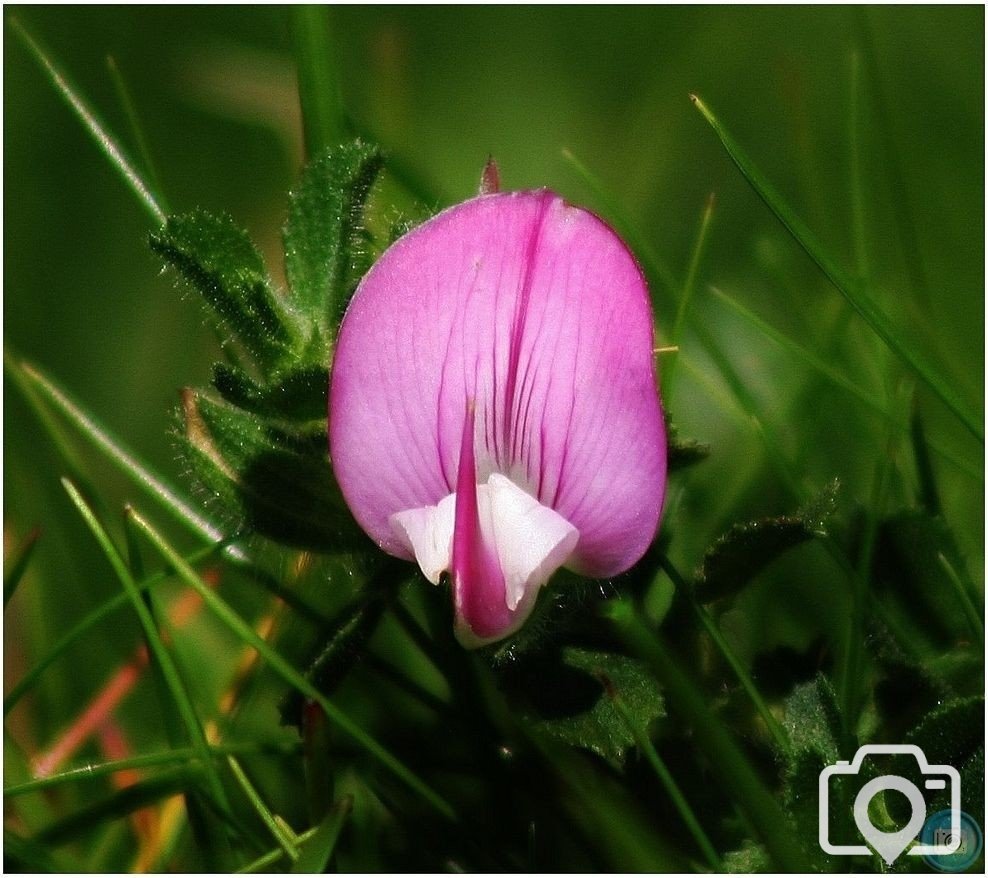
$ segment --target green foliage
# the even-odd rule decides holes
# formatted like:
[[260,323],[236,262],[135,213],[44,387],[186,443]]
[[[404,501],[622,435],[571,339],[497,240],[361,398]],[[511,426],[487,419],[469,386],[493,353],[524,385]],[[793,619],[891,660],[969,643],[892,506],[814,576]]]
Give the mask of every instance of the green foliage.
[[371,188],[384,163],[379,148],[356,141],[325,152],[309,164],[299,185],[291,194],[288,219],[284,232],[285,264],[294,304],[310,323],[326,334],[341,316],[357,282],[368,266],[360,258],[368,247],[362,236],[364,206]]
[[262,258],[246,234],[238,228],[229,216],[215,217],[201,209],[190,214],[169,218],[161,231],[153,234],[150,239],[151,248],[169,265],[176,269],[187,283],[200,294],[215,315],[252,355],[267,376],[286,360],[293,347],[295,330],[272,290]]
[[654,680],[640,661],[623,655],[566,647],[557,657],[531,663],[512,674],[512,687],[521,694],[528,714],[539,729],[563,742],[592,751],[616,766],[623,764],[628,749],[636,744],[635,735],[613,702],[618,698],[639,728],[647,729],[654,720],[665,715],[662,696]]
[[[605,19],[557,10],[220,9],[199,13],[223,48],[197,48],[184,62],[179,102],[156,53],[181,52],[195,30],[187,15],[140,8],[30,9],[6,58],[10,205],[4,585],[15,680],[5,697],[5,865],[9,871],[865,871],[877,860],[823,857],[817,843],[818,773],[865,742],[912,742],[962,772],[963,806],[983,824],[983,449],[973,400],[981,399],[982,15],[979,10],[630,10]],[[599,584],[576,574],[558,575],[544,590],[533,620],[507,644],[466,654],[451,636],[449,589],[426,586],[412,564],[384,558],[351,519],[327,460],[327,389],[335,329],[359,279],[382,249],[411,227],[410,219],[471,194],[482,159],[493,143],[509,187],[549,186],[596,210],[621,232],[647,276],[660,340],[665,407],[686,435],[669,426],[669,490],[659,539],[632,570]],[[207,307],[224,359],[212,366],[212,387],[185,390],[179,440],[169,447],[162,401],[187,384],[206,383],[215,341],[141,256],[135,222],[150,220],[153,251]],[[703,105],[717,138],[690,113],[682,92],[696,83],[731,111],[737,141]],[[855,784],[835,784],[830,819],[848,837]],[[45,777],[34,775],[101,710],[101,726]],[[121,35],[110,83],[95,82],[107,32]],[[900,390],[903,372],[916,371],[946,403]],[[533,125],[545,113],[567,120],[573,148],[560,159],[557,127]],[[814,47],[777,77],[779,50],[811,38]],[[50,30],[78,85],[30,33]],[[288,51],[294,52],[303,125],[292,116]],[[268,267],[281,227],[287,289]],[[99,115],[84,93],[118,95],[120,110]],[[875,819],[891,829],[901,803],[875,800]],[[840,672],[851,631],[860,658],[850,681]],[[632,68],[644,98],[613,99]],[[122,504],[152,505],[174,536]],[[839,474],[842,499],[810,492]],[[617,127],[607,113],[585,112],[606,103],[629,123]],[[73,231],[53,244],[51,216]],[[941,111],[950,126],[916,125]],[[75,508],[57,478],[70,474]]]
[[834,482],[815,500],[794,515],[784,516],[735,525],[708,550],[695,577],[696,597],[704,604],[736,593],[766,566],[789,549],[812,538],[825,535],[825,524],[836,508],[838,484]]

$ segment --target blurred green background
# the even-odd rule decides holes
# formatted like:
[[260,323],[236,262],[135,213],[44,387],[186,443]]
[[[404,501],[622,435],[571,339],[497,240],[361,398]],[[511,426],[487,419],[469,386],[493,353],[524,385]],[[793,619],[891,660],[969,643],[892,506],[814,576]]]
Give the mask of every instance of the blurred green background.
[[[433,194],[432,208],[471,196],[488,153],[497,158],[505,188],[548,186],[608,216],[608,206],[562,156],[565,147],[593,172],[675,278],[684,278],[709,193],[717,198],[690,319],[713,332],[809,486],[840,477],[846,504],[868,503],[888,443],[886,426],[847,394],[815,381],[805,365],[755,331],[711,296],[708,285],[723,289],[869,391],[894,399],[901,371],[857,318],[835,335],[844,303],[744,181],[687,95],[699,93],[845,267],[866,272],[877,298],[980,412],[984,391],[984,10],[980,7],[875,8],[341,7],[332,10],[345,102],[356,129],[372,135]],[[159,471],[181,481],[171,430],[180,387],[205,384],[218,347],[197,303],[173,285],[147,247],[148,219],[7,25],[4,32],[5,342],[9,350],[41,366]],[[301,128],[287,13],[282,8],[23,7],[14,13],[56,56],[114,131],[129,137],[105,63],[111,54],[129,85],[170,207],[228,211],[257,241],[275,274],[281,271],[280,228],[302,160]],[[44,531],[33,566],[6,618],[6,684],[20,675],[37,649],[118,587],[57,482],[64,470],[11,382],[5,382],[4,521],[7,546],[39,523]],[[732,520],[789,511],[758,430],[737,408],[701,344],[687,330],[680,354],[673,417],[683,435],[711,444],[713,455],[671,494],[673,553],[688,566]],[[89,640],[46,678],[17,736],[32,747],[64,724],[126,652],[116,628],[111,638]],[[946,513],[978,584],[983,583],[983,482],[936,458]],[[930,436],[981,470],[983,448],[922,388],[917,400]],[[824,574],[801,572],[818,584],[807,602],[773,608],[764,625],[789,614],[834,616]],[[117,472],[86,451],[96,481],[117,504],[140,496]],[[864,238],[854,238],[851,139],[860,138]],[[660,339],[672,323],[677,295],[654,289]],[[908,505],[915,479],[907,470],[893,483],[890,506]],[[851,118],[853,58],[859,64],[861,113]],[[409,204],[394,185],[381,191],[379,208]]]

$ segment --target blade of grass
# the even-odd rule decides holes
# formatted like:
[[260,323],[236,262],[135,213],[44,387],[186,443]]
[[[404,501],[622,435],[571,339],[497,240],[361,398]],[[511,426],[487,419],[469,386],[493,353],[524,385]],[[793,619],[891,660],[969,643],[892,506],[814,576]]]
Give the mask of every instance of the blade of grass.
[[[711,193],[704,208],[698,233],[695,242],[668,343],[673,347],[678,347],[681,342],[686,319],[695,289],[696,279],[704,247],[715,204],[715,194]],[[671,408],[671,400],[675,386],[674,378],[678,357],[672,357],[665,369],[664,382],[664,399],[667,406]]]
[[137,152],[144,166],[149,182],[157,194],[157,200],[162,211],[167,215],[170,211],[164,196],[154,161],[129,88],[127,86],[116,60],[111,54],[105,60],[120,103],[129,125],[137,148]]
[[854,10],[861,40],[863,58],[871,87],[873,109],[882,146],[883,164],[893,196],[892,201],[893,220],[897,228],[896,239],[901,242],[903,255],[912,288],[921,305],[928,310],[931,299],[931,294],[923,262],[920,244],[910,205],[910,198],[898,146],[883,86],[883,78],[879,69],[868,13],[863,7]]
[[[127,593],[121,591],[90,612],[67,632],[59,638],[42,658],[38,660],[24,676],[11,690],[5,698],[3,704],[3,711],[5,717],[26,693],[33,687],[44,672],[74,643],[111,614],[126,606],[130,602]],[[161,584],[173,575],[173,571],[169,569],[152,575],[138,585],[139,590],[143,592]],[[191,564],[196,564],[208,558],[218,551],[225,543],[220,543],[198,551],[188,556],[187,561]]]
[[252,783],[235,757],[231,754],[227,759],[228,764],[235,778],[254,810],[277,842],[293,862],[299,860],[299,852],[294,840],[285,829],[268,807]]
[[659,554],[658,559],[661,567],[669,577],[679,592],[686,596],[698,618],[718,650],[730,667],[746,692],[781,752],[787,754],[790,750],[790,741],[784,730],[769,709],[753,680],[726,641],[708,610],[695,599],[693,590],[665,554]]
[[985,638],[984,623],[978,609],[961,579],[954,567],[943,553],[938,553],[938,561],[947,575],[947,579],[963,609],[975,641],[983,646]]
[[850,59],[850,81],[849,126],[848,136],[850,148],[850,189],[851,217],[857,276],[866,283],[869,276],[868,250],[866,242],[866,229],[863,184],[862,178],[860,92],[861,88],[860,59],[858,53],[853,52]]
[[[44,789],[96,779],[124,771],[193,762],[200,757],[193,747],[181,747],[160,752],[137,755],[105,762],[88,764],[68,769],[57,774],[9,786],[3,790],[3,799],[11,799]],[[230,754],[271,753],[279,755],[297,753],[299,748],[296,743],[237,742],[209,746],[214,757]]]
[[[680,288],[672,272],[646,240],[639,235],[634,224],[628,221],[621,206],[610,194],[603,182],[595,175],[568,149],[562,149],[562,157],[573,169],[606,211],[609,219],[617,228],[623,238],[631,244],[632,249],[641,261],[646,273],[650,278],[658,280],[672,294]],[[653,289],[651,294],[656,295],[657,291]]]
[[762,783],[746,758],[708,706],[708,699],[680,667],[679,660],[669,652],[657,634],[646,627],[636,615],[632,606],[624,601],[610,601],[604,608],[618,635],[632,651],[649,664],[657,679],[663,684],[668,699],[684,720],[690,724],[698,744],[715,768],[724,788],[731,793],[756,830],[762,842],[779,869],[785,872],[806,872],[807,866],[787,817]]
[[5,609],[7,604],[18,586],[26,571],[41,534],[41,527],[35,527],[23,540],[16,550],[8,571],[4,574],[3,597]]
[[[709,287],[710,291],[724,304],[781,347],[792,353],[828,381],[851,394],[881,416],[887,423],[900,424],[899,420],[893,417],[882,400],[866,391],[847,377],[845,373],[831,366],[820,357],[768,323],[743,305],[735,298],[715,287]],[[984,483],[984,473],[982,469],[964,461],[940,443],[930,442],[929,446],[944,459],[969,476]]]
[[73,111],[93,138],[100,149],[122,176],[128,186],[154,221],[161,226],[167,218],[159,200],[148,184],[144,181],[123,149],[113,137],[95,112],[81,94],[71,83],[52,58],[23,26],[19,19],[11,17],[9,21],[12,29],[47,76],[52,85]]
[[750,159],[703,101],[695,95],[691,95],[691,100],[711,126],[735,164],[758,195],[835,287],[893,353],[899,357],[941,400],[947,407],[979,441],[984,442],[983,430],[970,405],[956,393],[953,386],[923,354],[905,340],[887,315],[862,287],[848,276],[827,253],[820,242],[763,174],[756,168]]
[[57,847],[69,841],[74,837],[104,823],[127,816],[137,810],[182,792],[200,780],[199,770],[190,765],[166,770],[149,779],[143,780],[87,805],[81,810],[58,820],[37,834],[35,840],[50,847]]
[[692,809],[665,763],[660,757],[647,733],[636,721],[619,696],[615,693],[611,698],[611,702],[633,736],[639,749],[649,763],[704,857],[715,873],[723,873],[725,870],[720,858]]
[[[99,544],[130,600],[141,624],[150,655],[157,661],[169,691],[175,709],[181,720],[192,746],[198,754],[211,796],[223,814],[230,812],[224,789],[210,756],[209,746],[201,724],[171,654],[166,647],[141,592],[119,552],[83,497],[69,480],[63,478],[62,482],[70,498]],[[184,565],[184,558],[177,559]]]
[[226,626],[244,642],[254,647],[270,666],[284,681],[321,706],[330,720],[397,777],[418,793],[439,812],[450,819],[456,819],[452,807],[409,768],[351,720],[262,638],[224,601],[207,586],[196,573],[157,531],[135,511],[130,511],[136,525],[158,551],[177,571],[180,578],[200,594],[204,602]]
[[296,5],[290,11],[298,82],[298,90],[302,113],[306,151],[309,158],[313,158],[327,148],[341,142],[347,136],[338,66],[338,48],[334,41],[329,19],[330,8],[317,5]]
[[292,868],[292,873],[303,874],[321,874],[326,872],[344,824],[352,809],[353,797],[348,795],[339,800],[328,812],[326,816],[311,838],[300,847],[300,855]]
[[223,535],[218,528],[198,514],[180,495],[159,476],[139,460],[109,431],[72,399],[66,391],[35,367],[25,362],[17,364],[5,360],[10,369],[17,370],[33,390],[37,392],[43,402],[51,406],[79,430],[81,434],[100,450],[124,473],[173,515],[175,519],[200,536],[214,542],[221,539]]
[[[269,867],[275,864],[285,856],[285,850],[279,846],[273,849],[240,869],[236,870],[236,874],[248,874],[269,871]],[[297,836],[297,842],[302,845],[311,839],[318,831],[319,827],[313,827]]]

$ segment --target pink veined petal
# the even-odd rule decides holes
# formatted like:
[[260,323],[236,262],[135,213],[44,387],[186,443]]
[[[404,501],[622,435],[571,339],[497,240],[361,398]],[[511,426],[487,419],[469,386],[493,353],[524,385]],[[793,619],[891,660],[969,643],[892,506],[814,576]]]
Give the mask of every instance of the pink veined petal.
[[[490,488],[491,475],[502,475],[579,533],[566,565],[595,577],[614,575],[637,561],[655,534],[662,505],[666,470],[665,436],[654,375],[652,320],[646,286],[630,252],[601,220],[546,191],[485,195],[449,209],[394,243],[361,282],[342,325],[334,361],[330,398],[330,453],[338,481],[357,520],[384,550],[404,558],[422,557],[415,543],[415,517],[402,514],[434,507],[454,493],[459,516],[460,461],[467,405],[474,402],[474,485]],[[498,587],[507,601],[503,570]],[[432,567],[443,559],[433,551]]]

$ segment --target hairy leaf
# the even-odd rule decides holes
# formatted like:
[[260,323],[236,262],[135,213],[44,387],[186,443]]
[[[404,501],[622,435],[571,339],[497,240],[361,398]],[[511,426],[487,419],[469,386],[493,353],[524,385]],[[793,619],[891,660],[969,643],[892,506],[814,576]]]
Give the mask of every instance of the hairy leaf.
[[328,368],[323,365],[301,366],[289,370],[282,376],[267,384],[261,384],[255,381],[243,370],[223,363],[216,363],[213,370],[213,384],[226,400],[236,406],[260,416],[293,421],[325,421],[328,403]]
[[301,548],[337,552],[365,542],[345,505],[329,465],[324,424],[320,422],[306,429],[291,430],[275,425],[241,409],[188,389],[182,398],[185,429],[182,446],[192,474],[230,520],[230,527],[242,527],[276,541]]
[[835,509],[838,484],[836,480],[814,501],[795,514],[735,525],[708,550],[695,577],[696,597],[704,604],[736,593],[766,566],[792,547],[825,533],[826,522]]
[[652,721],[664,715],[664,703],[658,685],[641,661],[621,655],[566,646],[558,655],[528,662],[511,673],[511,688],[524,702],[523,711],[540,729],[565,743],[592,751],[616,766],[621,766],[628,749],[636,743],[627,721],[614,706],[613,699],[619,696],[626,712],[641,729],[646,729]]
[[326,150],[308,165],[297,188],[292,192],[288,218],[283,234],[286,269],[295,305],[316,326],[325,330],[339,317],[362,272],[356,258],[365,248],[361,237],[364,205],[373,184],[383,165],[383,159],[377,147],[356,141]]
[[272,292],[262,258],[246,234],[236,226],[229,216],[214,216],[201,210],[169,218],[161,230],[150,236],[151,249],[180,273],[185,281],[200,294],[225,327],[239,339],[265,373],[277,366],[292,348],[295,332],[285,311]]

